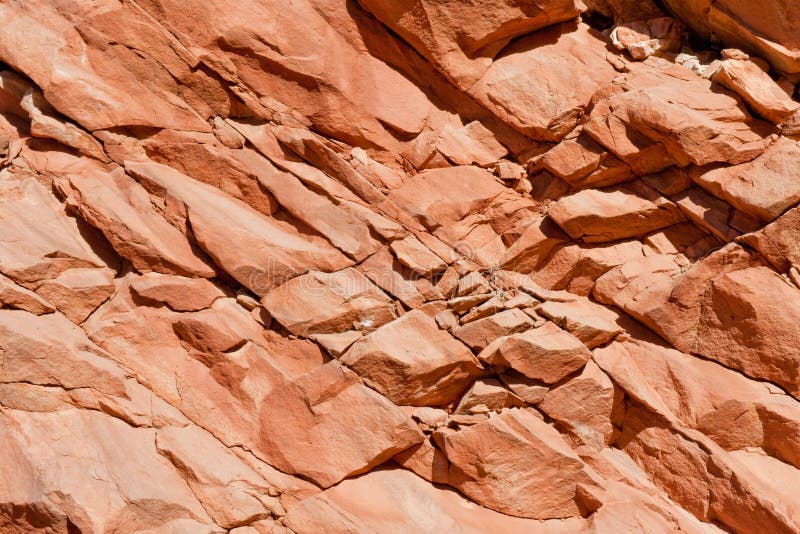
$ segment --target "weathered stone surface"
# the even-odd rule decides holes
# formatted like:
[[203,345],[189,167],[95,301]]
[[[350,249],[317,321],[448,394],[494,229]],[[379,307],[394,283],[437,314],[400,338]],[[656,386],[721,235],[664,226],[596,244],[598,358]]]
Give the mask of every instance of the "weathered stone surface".
[[456,413],[479,413],[487,411],[500,411],[506,408],[525,406],[525,402],[511,391],[505,388],[498,380],[491,379],[477,380],[470,389],[463,396],[456,409]]
[[[470,93],[484,106],[519,131],[534,138],[549,141],[559,141],[577,125],[595,92],[612,81],[616,73],[610,64],[605,61],[606,45],[593,30],[582,24],[565,24],[541,31],[518,41],[497,58],[481,79],[470,89]],[[594,66],[587,71],[583,68],[587,63]]]
[[333,273],[312,272],[295,278],[271,290],[263,299],[264,305],[273,318],[295,335],[307,336],[314,334],[328,334],[342,332],[355,328],[362,330],[371,331],[393,320],[396,316],[391,299],[357,270],[349,268]]
[[787,138],[781,138],[756,159],[744,164],[712,170],[695,178],[700,185],[737,208],[765,222],[770,222],[788,209],[800,202],[800,179],[795,171],[800,163],[800,143]]
[[450,484],[480,504],[509,515],[539,519],[565,518],[581,515],[582,505],[577,494],[577,484],[594,486],[594,482],[579,459],[556,431],[527,409],[509,409],[483,422],[451,433],[443,433],[444,452],[450,464]]
[[426,439],[425,441],[393,457],[393,460],[402,466],[412,471],[419,476],[435,484],[447,484],[449,479],[448,468],[448,463],[442,452],[432,444],[430,440]]
[[480,351],[497,338],[528,330],[534,326],[534,321],[525,313],[518,309],[509,309],[468,323],[453,330],[452,334],[467,345],[474,351]]
[[69,219],[55,197],[41,184],[31,177],[22,181],[0,180],[0,224],[4,229],[4,235],[0,242],[0,271],[19,283],[32,283],[55,276],[70,268],[89,268],[106,266],[102,260],[82,237],[74,220]]
[[54,306],[35,293],[17,284],[12,280],[0,273],[0,304],[4,308],[9,308],[23,310],[38,315],[54,312],[55,310]]
[[593,447],[599,450],[613,441],[615,424],[619,424],[622,406],[622,395],[608,376],[593,361],[589,361],[580,375],[547,392],[537,407],[549,417],[564,425],[579,442]]
[[549,384],[555,383],[571,373],[581,368],[590,358],[590,352],[576,337],[560,329],[553,323],[548,322],[544,326],[495,340],[478,355],[481,360],[492,365],[511,368],[530,378],[542,381]]
[[177,276],[165,275],[157,273],[147,273],[142,276],[131,281],[130,286],[132,294],[148,303],[161,304],[168,306],[172,310],[181,312],[188,311],[197,311],[211,307],[215,300],[226,296],[222,290],[207,280],[200,278],[195,279]]
[[419,275],[426,276],[443,271],[447,266],[444,260],[435,254],[416,238],[412,235],[400,240],[393,242],[390,247],[400,263],[406,266]]
[[424,406],[444,405],[458,399],[460,395],[481,372],[480,364],[466,347],[447,333],[438,329],[434,320],[422,312],[412,311],[377,330],[349,349],[341,359],[342,363],[352,369],[368,382],[397,404]]
[[147,192],[119,168],[109,174],[98,167],[83,165],[75,168],[73,173],[67,168],[63,179],[56,182],[57,188],[66,198],[67,205],[77,212],[88,222],[102,231],[117,253],[131,261],[137,269],[183,275],[213,277],[215,271],[194,251],[184,235],[164,219],[152,206]]
[[783,272],[787,271],[793,266],[800,266],[800,208],[793,208],[757,232],[743,236],[741,240],[757,250],[777,269]]
[[[529,33],[552,24],[576,18],[580,11],[580,4],[572,0],[549,0],[488,2],[484,1],[467,5],[431,2],[427,0],[405,0],[398,2],[383,0],[359,0],[360,4],[409,43],[457,85],[464,89],[470,88],[483,74],[491,63],[492,59],[512,38]],[[490,9],[493,16],[485,17]]]
[[572,239],[581,239],[585,242],[607,242],[640,235],[680,222],[682,217],[677,208],[665,199],[659,199],[657,194],[651,199],[637,195],[635,191],[620,188],[611,191],[585,190],[563,198],[550,207],[548,214]]
[[73,268],[64,271],[56,277],[45,281],[35,286],[35,292],[44,299],[51,303],[71,320],[76,323],[81,323],[101,304],[109,298],[115,291],[114,280],[114,272],[109,269]]
[[776,124],[780,124],[793,115],[800,107],[800,103],[793,101],[790,95],[754,62],[748,60],[732,59],[725,59],[714,75],[714,80],[739,94],[756,114]]
[[567,139],[557,145],[542,157],[541,164],[544,168],[575,188],[596,187],[608,186],[627,181],[633,178],[633,174],[630,168],[618,158],[608,152],[591,139],[587,134],[581,134],[575,140]]
[[[436,531],[452,529],[456,524],[465,533],[477,534],[488,529],[501,529],[508,533],[551,532],[560,533],[573,532],[584,523],[578,518],[563,521],[555,520],[543,522],[508,516],[476,505],[452,491],[432,486],[413,474],[403,470],[380,470],[349,480],[314,497],[305,500],[289,510],[287,517],[288,526],[298,532],[326,531],[340,533],[359,531]],[[430,511],[424,514],[417,513],[421,506]]]
[[[797,319],[799,290],[736,245],[730,245],[684,271],[670,256],[652,256],[635,265],[631,264],[616,269],[601,277],[595,289],[595,294],[601,301],[615,304],[646,324],[682,351],[699,354],[740,370],[753,377],[771,380],[785,387],[793,394],[798,395],[798,353],[793,347],[798,336]],[[779,343],[783,348],[778,350],[775,343]]]
[[536,307],[536,312],[545,317],[576,337],[590,349],[604,344],[612,339],[624,330],[618,324],[619,315],[613,311],[584,298],[575,297],[574,300],[564,302],[548,301]]
[[497,162],[508,153],[507,149],[495,139],[491,131],[487,129],[478,121],[474,121],[461,128],[445,127],[436,145],[439,152],[455,164],[460,165],[477,165],[481,167],[487,167]]
[[216,189],[196,181],[168,167],[152,163],[129,162],[125,167],[141,180],[162,189],[185,205],[194,236],[199,246],[211,256],[215,262],[241,283],[257,294],[264,294],[271,288],[308,270],[334,271],[348,266],[351,262],[340,252],[323,239],[303,236],[289,225],[262,215],[240,201],[228,196]]
[[627,50],[634,59],[642,60],[654,55],[662,55],[668,52],[674,52],[680,50],[682,28],[676,20],[665,17],[627,22],[615,28],[611,34],[612,43],[618,50]]
[[0,533],[299,534],[373,532],[711,533],[800,531],[800,418],[800,188],[797,18],[790,2],[605,0],[209,0],[77,1],[9,0],[0,3],[0,479]]
[[595,105],[584,130],[600,144],[631,166],[637,174],[647,174],[660,171],[674,164],[685,166],[689,164],[704,165],[717,162],[741,163],[757,157],[770,144],[759,133],[735,96],[723,91],[712,91],[711,84],[685,68],[657,58],[650,58],[643,63],[632,65],[629,74],[616,82],[622,90],[616,90]]
[[665,4],[696,31],[738,47],[748,49],[758,53],[766,58],[780,70],[788,72],[800,72],[800,43],[796,31],[800,19],[793,5],[777,1],[770,1],[757,4],[727,0],[722,2],[677,0],[665,0]]

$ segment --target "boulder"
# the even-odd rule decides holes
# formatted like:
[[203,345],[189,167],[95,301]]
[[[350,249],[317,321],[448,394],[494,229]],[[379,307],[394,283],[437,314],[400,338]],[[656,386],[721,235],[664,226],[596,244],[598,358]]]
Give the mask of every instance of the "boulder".
[[738,98],[729,92],[712,90],[711,83],[683,67],[652,56],[645,62],[631,65],[630,72],[616,82],[617,88],[593,107],[584,131],[609,151],[631,166],[638,175],[655,173],[674,165],[705,165],[717,162],[740,163],[751,160],[764,151],[771,141],[762,135],[767,131],[757,126],[743,109]]
[[271,290],[263,299],[263,304],[272,317],[293,334],[306,337],[316,334],[330,334],[343,332],[355,328],[361,330],[372,331],[393,320],[396,316],[391,299],[357,270],[349,268],[335,273],[312,272],[295,278]]
[[415,237],[411,235],[401,240],[398,240],[391,243],[390,248],[397,258],[399,262],[407,267],[417,274],[423,276],[428,276],[443,271],[447,266],[444,260],[435,254]]
[[342,363],[353,370],[370,384],[397,404],[421,406],[439,406],[455,401],[482,371],[480,364],[465,346],[437,327],[435,321],[425,313],[415,310],[385,325],[352,346],[341,359]]
[[675,205],[650,190],[645,197],[635,194],[639,191],[622,188],[606,191],[587,189],[561,199],[549,207],[548,214],[572,239],[581,239],[586,243],[615,241],[624,238],[638,236],[681,222],[683,216]]
[[800,109],[800,103],[794,101],[788,93],[781,87],[763,70],[754,61],[730,58],[724,60],[714,75],[714,80],[740,95],[743,99],[757,115],[776,124],[782,123]]
[[591,301],[587,298],[575,297],[574,300],[562,302],[554,301],[546,301],[536,307],[536,312],[575,336],[590,349],[605,344],[619,334],[623,332],[623,328],[618,323],[620,316],[612,310]]
[[787,210],[800,202],[800,181],[795,170],[800,163],[800,144],[788,138],[781,138],[753,161],[739,165],[715,169],[700,175],[696,179],[697,183],[715,195],[723,199],[735,207],[765,222],[770,222]]
[[479,355],[479,359],[490,365],[510,368],[530,378],[550,384],[555,383],[584,366],[591,356],[589,351],[574,335],[562,330],[553,323],[548,322],[543,326],[520,333],[500,338],[489,344]]
[[519,309],[513,308],[465,324],[452,330],[453,336],[462,341],[474,351],[479,352],[492,342],[498,338],[527,330],[534,326],[534,322],[529,315]]
[[[617,72],[605,59],[606,45],[601,36],[584,24],[565,23],[527,36],[513,44],[494,61],[484,75],[469,91],[478,102],[520,132],[535,139],[546,141],[558,141],[577,126],[595,92],[612,81]],[[591,64],[595,67],[586,71],[585,64]]]
[[612,442],[615,436],[615,426],[619,425],[623,410],[622,393],[614,384],[606,373],[601,370],[593,361],[588,361],[581,374],[550,390],[544,395],[544,399],[537,405],[538,409],[564,427],[578,442],[600,450]]
[[581,515],[585,509],[578,492],[578,485],[592,487],[596,484],[583,463],[554,428],[548,425],[529,408],[506,410],[479,423],[456,431],[443,433],[441,439],[445,455],[450,463],[449,483],[479,504],[508,515],[538,519],[568,518]]
[[165,305],[174,311],[183,312],[197,311],[211,307],[216,299],[226,297],[225,292],[208,280],[200,278],[192,278],[156,273],[147,273],[131,280],[130,287],[132,294],[141,299],[146,303],[156,305]]

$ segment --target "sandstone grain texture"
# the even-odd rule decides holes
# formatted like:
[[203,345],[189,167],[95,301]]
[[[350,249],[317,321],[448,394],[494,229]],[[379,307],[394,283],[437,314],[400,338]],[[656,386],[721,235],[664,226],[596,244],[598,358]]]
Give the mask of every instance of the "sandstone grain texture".
[[125,0],[1,0],[0,6],[0,534],[595,533],[796,533],[800,531],[800,6],[797,1],[470,0]]

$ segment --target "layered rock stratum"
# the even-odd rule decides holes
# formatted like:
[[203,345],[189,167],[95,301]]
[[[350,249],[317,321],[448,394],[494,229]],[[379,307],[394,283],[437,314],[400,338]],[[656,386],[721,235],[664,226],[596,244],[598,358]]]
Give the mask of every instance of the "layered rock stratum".
[[800,533],[800,21],[798,0],[586,0],[0,0],[0,532],[64,534],[471,533]]

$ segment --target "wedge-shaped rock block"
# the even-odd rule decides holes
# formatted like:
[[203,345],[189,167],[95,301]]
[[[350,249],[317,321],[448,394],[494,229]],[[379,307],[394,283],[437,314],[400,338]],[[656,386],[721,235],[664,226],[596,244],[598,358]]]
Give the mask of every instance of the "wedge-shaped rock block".
[[467,347],[443,330],[439,330],[433,318],[420,311],[411,311],[395,321],[385,325],[351,347],[341,359],[342,363],[352,369],[379,391],[398,405],[434,406],[447,404],[456,401],[464,391],[482,371],[481,366]]
[[582,462],[553,427],[547,424],[529,408],[504,410],[501,414],[492,416],[480,423],[452,432],[442,432],[441,439],[444,452],[450,464],[450,484],[483,506],[514,516],[538,519],[564,518],[581,515],[584,510],[578,494],[578,485],[595,486],[595,482]]
[[584,366],[591,356],[589,350],[576,337],[561,329],[553,323],[547,322],[544,326],[495,340],[479,354],[479,359],[491,365],[510,368],[530,378],[550,384],[555,383]]
[[356,328],[371,331],[393,320],[396,316],[394,306],[390,298],[365,276],[355,269],[349,268],[333,273],[313,272],[297,277],[282,285],[272,289],[263,299],[263,303],[274,319],[292,333],[301,336],[339,333]]

